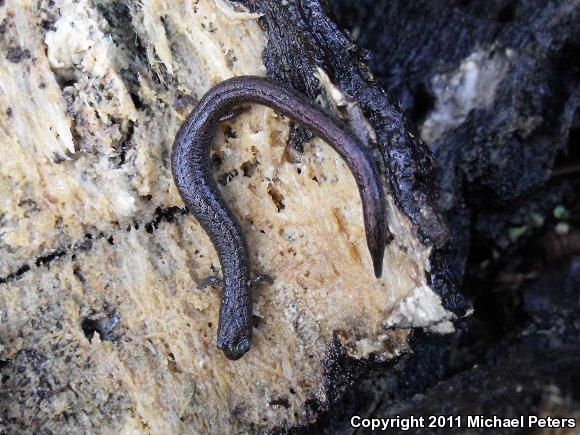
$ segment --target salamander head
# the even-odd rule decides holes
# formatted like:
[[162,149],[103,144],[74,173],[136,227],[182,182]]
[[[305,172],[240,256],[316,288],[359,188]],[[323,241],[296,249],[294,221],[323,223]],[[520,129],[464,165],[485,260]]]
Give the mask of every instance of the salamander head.
[[237,333],[232,336],[228,336],[224,334],[218,334],[217,347],[224,352],[224,355],[231,360],[236,360],[240,358],[249,350],[251,343],[249,335],[245,330],[238,330]]

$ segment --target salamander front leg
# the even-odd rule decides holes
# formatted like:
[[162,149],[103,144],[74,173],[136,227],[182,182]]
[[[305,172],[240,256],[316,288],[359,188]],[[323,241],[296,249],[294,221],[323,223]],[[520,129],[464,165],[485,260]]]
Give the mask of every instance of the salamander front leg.
[[252,288],[260,285],[264,283],[267,283],[271,285],[275,282],[274,281],[272,277],[266,274],[258,274],[249,280],[248,285]]

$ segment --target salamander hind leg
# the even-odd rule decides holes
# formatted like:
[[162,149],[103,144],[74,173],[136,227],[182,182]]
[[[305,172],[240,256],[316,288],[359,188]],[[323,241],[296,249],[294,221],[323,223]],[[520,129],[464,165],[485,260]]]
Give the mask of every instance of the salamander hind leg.
[[200,282],[197,288],[201,290],[209,286],[217,287],[220,291],[223,287],[223,280],[216,276],[208,276],[200,281]]

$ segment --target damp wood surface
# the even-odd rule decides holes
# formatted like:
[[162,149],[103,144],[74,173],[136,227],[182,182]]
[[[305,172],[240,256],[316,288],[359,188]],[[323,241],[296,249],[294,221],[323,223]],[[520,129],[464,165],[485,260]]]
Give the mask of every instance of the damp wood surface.
[[[360,201],[354,180],[336,153],[319,138],[304,142],[301,152],[289,147],[289,121],[264,107],[251,106],[235,119],[221,124],[212,157],[219,188],[239,220],[248,241],[253,271],[270,275],[275,282],[254,291],[254,340],[250,352],[239,361],[228,361],[215,346],[219,297],[218,291],[196,289],[201,279],[220,272],[217,256],[205,233],[184,207],[172,181],[169,158],[174,135],[197,100],[216,83],[237,75],[267,75],[261,56],[268,39],[258,21],[261,14],[224,1],[8,0],[0,2],[0,220],[0,359],[1,363],[0,428],[9,431],[184,433],[249,431],[291,427],[314,422],[319,409],[325,409],[335,388],[332,378],[348,384],[349,365],[339,368],[347,375],[337,378],[333,357],[339,348],[348,361],[387,362],[408,351],[409,326],[419,326],[443,333],[453,331],[453,316],[429,282],[431,247],[421,241],[415,223],[401,210],[399,198],[389,197],[390,223],[395,239],[385,254],[383,279],[375,279],[366,246]],[[322,69],[316,79],[330,94],[337,93]]]

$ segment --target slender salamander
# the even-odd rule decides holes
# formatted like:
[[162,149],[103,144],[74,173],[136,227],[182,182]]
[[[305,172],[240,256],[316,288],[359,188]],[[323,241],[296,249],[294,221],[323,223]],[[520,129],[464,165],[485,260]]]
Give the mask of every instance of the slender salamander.
[[243,76],[225,80],[208,91],[192,111],[177,133],[172,152],[172,167],[174,179],[180,194],[210,238],[218,254],[223,276],[217,345],[229,359],[239,359],[250,349],[252,326],[252,305],[250,289],[260,278],[251,278],[248,249],[242,232],[234,216],[223,200],[211,173],[210,152],[220,119],[226,115],[235,107],[245,103],[257,103],[274,109],[300,123],[332,146],[346,163],[355,178],[361,197],[367,244],[373,263],[375,275],[380,277],[388,231],[386,220],[386,205],[381,176],[371,151],[357,140],[343,123],[334,119],[306,97],[294,90],[266,78],[250,76]]

